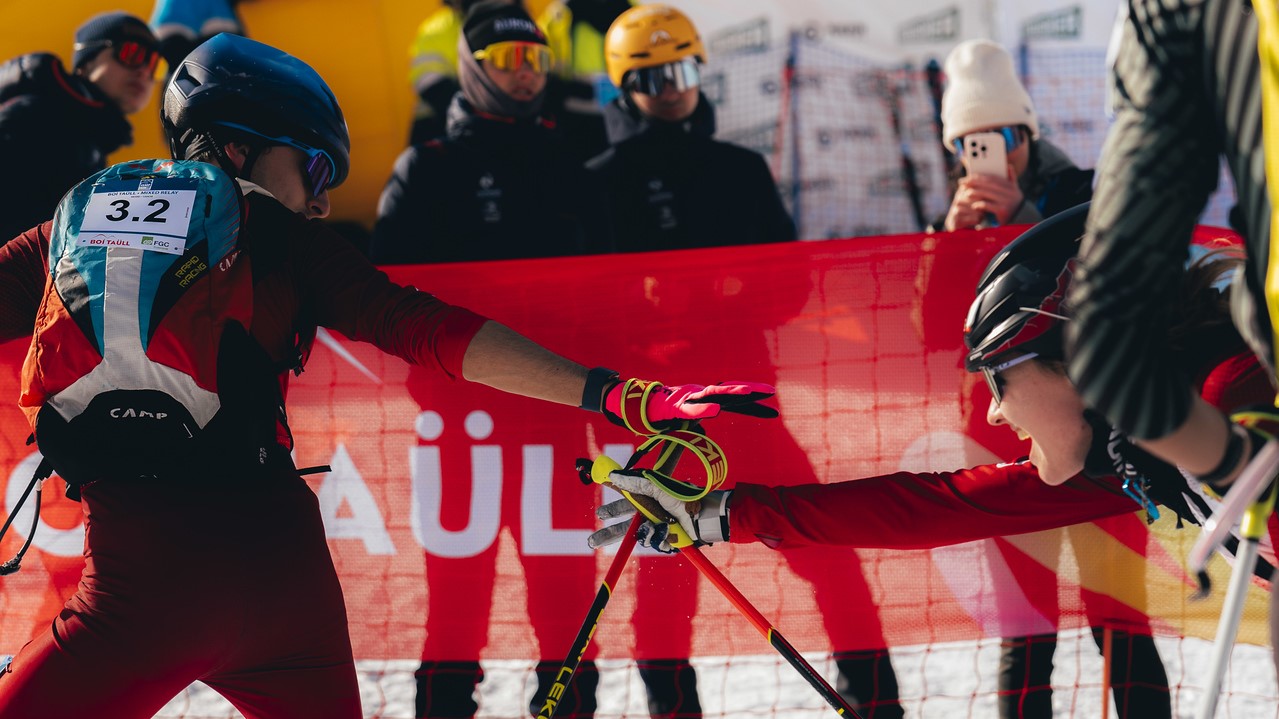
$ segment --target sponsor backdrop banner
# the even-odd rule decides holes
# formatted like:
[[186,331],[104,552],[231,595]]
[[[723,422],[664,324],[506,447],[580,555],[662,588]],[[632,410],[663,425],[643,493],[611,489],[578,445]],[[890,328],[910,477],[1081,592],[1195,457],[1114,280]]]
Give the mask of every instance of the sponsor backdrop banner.
[[[728,480],[787,484],[840,481],[902,470],[949,470],[1018,456],[1027,449],[1008,430],[984,425],[987,389],[960,367],[962,322],[978,272],[1014,230],[929,237],[910,235],[638,255],[394,268],[391,276],[507,323],[563,354],[669,384],[747,379],[777,384],[781,420],[721,417],[706,425],[728,456]],[[333,472],[308,479],[318,495],[346,596],[357,658],[563,658],[612,556],[585,547],[601,492],[578,482],[573,460],[603,453],[625,461],[636,438],[597,415],[513,396],[425,371],[338,336],[325,334],[289,398],[299,466],[331,463]],[[1150,625],[1158,632],[1210,638],[1223,592],[1202,603],[1187,602],[1193,584],[1181,561],[1197,530],[1176,530],[1165,517],[1149,533],[1136,513],[1093,525],[922,552],[809,548],[777,553],[760,545],[714,546],[705,552],[797,647],[807,651],[911,645],[1051,631],[1054,626]],[[765,654],[763,640],[680,558],[642,552],[630,562],[596,637],[600,657]],[[56,478],[49,487],[32,549],[19,573],[0,579],[0,654],[13,653],[56,614],[79,580],[83,532],[78,506],[63,498]],[[16,403],[18,371],[27,343],[15,340],[0,347],[0,468],[5,510],[13,508],[37,461]],[[1240,638],[1263,645],[1264,597],[1253,588]],[[6,559],[17,551],[31,524],[30,507],[19,514],[0,550]],[[1215,562],[1219,588],[1225,586],[1222,562]]]
[[[717,137],[753,149],[767,157],[803,240],[915,232],[941,223],[950,200],[954,157],[942,148],[940,129],[940,100],[947,82],[941,64],[957,43],[980,38],[994,39],[1008,49],[1035,106],[1042,138],[1061,148],[1081,169],[1095,167],[1110,123],[1107,52],[1118,9],[1114,3],[991,2],[983,0],[846,3],[840,0],[708,0],[684,6],[704,36],[709,60],[702,89],[717,109]],[[1218,191],[1204,211],[1203,224],[1225,225],[1234,190],[1223,165]]]

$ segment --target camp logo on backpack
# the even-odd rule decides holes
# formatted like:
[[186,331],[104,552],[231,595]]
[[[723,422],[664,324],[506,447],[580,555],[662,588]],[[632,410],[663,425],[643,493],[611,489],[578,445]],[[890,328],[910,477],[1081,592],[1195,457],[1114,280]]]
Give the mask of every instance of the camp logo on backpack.
[[39,449],[63,478],[76,484],[112,476],[155,476],[188,473],[194,468],[257,463],[274,436],[279,390],[269,360],[247,333],[252,317],[253,273],[240,243],[246,208],[235,181],[213,165],[190,161],[148,160],[117,164],[94,175],[70,190],[57,207],[49,246],[49,275],[23,371],[21,405],[32,425]]

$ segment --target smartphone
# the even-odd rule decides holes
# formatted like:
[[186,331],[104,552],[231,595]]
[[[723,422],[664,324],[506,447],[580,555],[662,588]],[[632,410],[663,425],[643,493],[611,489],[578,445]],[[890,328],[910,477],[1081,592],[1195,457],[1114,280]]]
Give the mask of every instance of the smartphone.
[[1006,179],[1008,171],[1007,167],[1006,144],[1003,134],[996,132],[984,132],[966,135],[963,139],[963,162],[969,174],[993,176]]

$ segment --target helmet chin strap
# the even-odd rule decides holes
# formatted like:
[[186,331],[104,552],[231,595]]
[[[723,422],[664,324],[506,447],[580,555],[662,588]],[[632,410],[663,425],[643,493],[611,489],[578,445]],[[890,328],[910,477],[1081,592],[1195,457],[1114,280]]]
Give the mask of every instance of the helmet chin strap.
[[[257,160],[261,154],[261,148],[255,145],[244,143],[246,149],[244,161],[238,169],[225,150],[225,143],[219,141],[210,133],[205,132],[200,142],[207,142],[220,168],[232,177],[248,180]],[[197,146],[199,143],[193,143],[193,148]],[[189,156],[193,153],[188,151]]]

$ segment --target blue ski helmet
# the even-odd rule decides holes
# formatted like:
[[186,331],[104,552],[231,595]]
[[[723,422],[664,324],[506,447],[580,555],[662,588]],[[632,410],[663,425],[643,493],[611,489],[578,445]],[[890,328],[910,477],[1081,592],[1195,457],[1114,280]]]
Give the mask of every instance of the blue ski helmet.
[[336,97],[319,74],[301,60],[275,48],[238,35],[220,33],[195,48],[174,71],[163,96],[162,123],[174,159],[188,159],[212,148],[211,132],[222,126],[249,128],[255,134],[274,138],[285,137],[326,152],[333,161],[333,177],[328,186],[337,187],[348,177],[350,163],[350,141],[346,122]]

